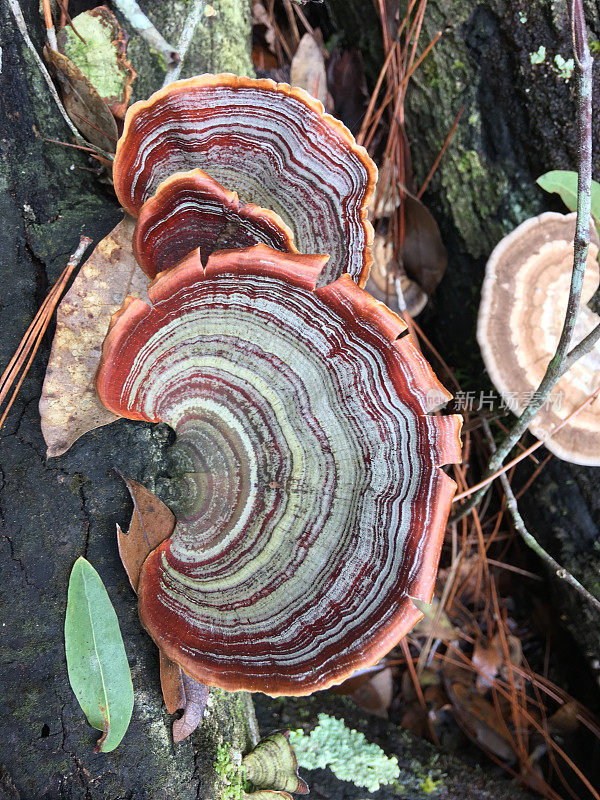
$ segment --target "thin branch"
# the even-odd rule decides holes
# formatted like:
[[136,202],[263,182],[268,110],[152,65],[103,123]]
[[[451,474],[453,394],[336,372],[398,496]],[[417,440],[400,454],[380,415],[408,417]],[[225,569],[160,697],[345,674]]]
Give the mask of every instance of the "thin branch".
[[[525,543],[553,572],[555,576],[565,581],[589,602],[596,610],[600,612],[600,601],[579,583],[575,577],[564,568],[545,550],[528,530],[519,512],[518,504],[506,474],[502,473],[500,477],[506,497],[506,502],[516,529]],[[492,433],[488,422],[484,419],[482,425],[493,454],[496,450]]]
[[180,36],[177,49],[179,56],[179,60],[172,70],[168,71],[163,82],[163,87],[178,79],[181,73],[183,62],[195,33],[201,18],[207,10],[206,0],[193,0],[192,4]]
[[574,245],[573,269],[565,319],[556,351],[549,363],[544,376],[532,399],[490,459],[484,479],[485,483],[459,511],[460,517],[469,512],[479,501],[487,490],[487,479],[494,475],[528,427],[533,418],[546,402],[548,396],[560,378],[575,361],[574,353],[585,354],[587,343],[582,349],[579,344],[569,353],[579,307],[587,259],[590,234],[592,155],[592,60],[587,41],[587,32],[581,0],[572,0],[571,14],[574,54],[576,59],[578,74],[577,115],[578,143],[578,167],[577,218]]
[[[600,386],[596,386],[598,387],[580,403],[552,432],[547,440],[539,440],[513,459],[477,484],[456,495],[453,499],[452,503],[478,493],[482,490],[486,490],[493,481],[523,460],[540,447],[550,438],[556,434],[577,414],[591,403],[594,402],[600,393]],[[471,511],[473,506],[470,502],[461,507],[458,513],[453,517],[452,522],[457,521]]]
[[600,324],[599,324],[588,334],[570,351],[565,360],[563,374],[569,370],[578,359],[590,353],[594,348],[600,339]]
[[8,0],[12,12],[20,32],[38,67],[47,84],[51,94],[56,103],[63,118],[78,142],[88,147],[88,142],[82,137],[77,129],[68,116],[57,92],[51,77],[45,65],[36,50],[29,36],[26,25],[18,0]]
[[64,107],[48,71],[45,65],[34,46],[28,33],[26,25],[18,0],[8,0],[12,12],[19,30],[39,69],[58,108],[60,113],[76,140],[81,146],[92,150],[110,163],[114,160],[114,155],[108,153],[89,142],[81,135],[68,115]]
[[444,155],[454,134],[465,109],[465,105],[462,104],[439,152],[425,180],[416,195],[417,199],[420,199],[425,191],[438,167],[440,162]]
[[157,29],[152,22],[142,10],[136,0],[113,0],[114,4],[127,20],[131,26],[135,29],[151,48],[155,50],[164,57],[167,67],[170,68],[176,66],[180,60],[179,54]]

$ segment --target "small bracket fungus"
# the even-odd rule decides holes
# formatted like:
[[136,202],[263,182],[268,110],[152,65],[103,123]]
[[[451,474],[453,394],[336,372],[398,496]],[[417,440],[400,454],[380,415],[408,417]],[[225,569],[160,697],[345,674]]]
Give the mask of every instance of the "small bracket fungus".
[[432,400],[446,393],[405,331],[403,322],[344,275],[328,285],[315,289],[327,256],[286,254],[261,245],[211,254],[204,268],[198,259],[187,259],[158,277],[148,288],[149,303],[131,298],[112,319],[97,377],[97,390],[106,408],[129,419],[167,422],[177,433],[177,445],[187,461],[187,507],[170,535],[144,559],[137,585],[140,619],[164,655],[194,681],[230,689],[300,696],[342,681],[360,667],[374,664],[423,616],[410,599],[431,600],[444,529],[455,484],[438,466],[460,460],[459,416],[428,416]]
[[151,279],[159,273],[174,266],[198,247],[201,262],[205,264],[210,254],[218,250],[244,248],[261,242],[283,252],[296,252],[291,230],[274,212],[251,204],[242,205],[236,193],[229,191],[200,169],[183,173],[176,173],[161,183],[155,194],[145,202],[140,211],[133,237],[133,251],[140,266]]
[[[565,316],[571,277],[576,214],[545,213],[525,222],[501,241],[493,251],[487,264],[478,321],[477,336],[490,378],[511,410],[520,414],[540,383],[558,342]],[[530,424],[530,430],[558,457],[574,463],[600,466],[600,408],[597,403],[584,408],[552,438],[548,438],[564,418],[594,392],[600,382],[600,349],[598,345],[591,353],[583,357],[560,379],[549,399]],[[582,340],[600,321],[587,304],[599,286],[598,258],[599,238],[593,229],[579,311],[572,346]]]
[[123,135],[118,144],[113,171],[116,194],[127,211],[137,217],[145,201],[155,193],[161,182],[175,173],[200,168],[230,191],[235,190],[243,201],[273,210],[292,229],[298,249],[305,253],[328,253],[332,258],[320,278],[321,286],[347,272],[362,286],[366,281],[371,261],[372,226],[367,219],[367,207],[378,174],[374,163],[342,123],[325,113],[322,104],[303,90],[264,79],[258,80],[225,74],[202,76],[172,83],[146,100],[134,104],[127,113]]

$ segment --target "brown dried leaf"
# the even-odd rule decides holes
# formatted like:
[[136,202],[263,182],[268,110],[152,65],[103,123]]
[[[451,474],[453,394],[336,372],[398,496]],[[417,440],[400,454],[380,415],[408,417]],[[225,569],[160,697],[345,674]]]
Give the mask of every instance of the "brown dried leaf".
[[469,689],[460,682],[445,686],[452,704],[453,711],[464,730],[476,743],[505,762],[512,763],[516,760],[513,744],[504,722],[497,712],[494,706],[475,692]]
[[492,686],[497,675],[503,660],[503,656],[502,651],[493,645],[488,646],[481,641],[478,641],[475,646],[472,658],[473,664],[477,671],[477,675],[475,685],[478,691],[483,693]]
[[47,446],[47,457],[60,456],[84,433],[112,422],[118,417],[104,408],[96,394],[95,379],[104,340],[111,317],[121,306],[127,295],[144,298],[148,280],[135,261],[131,247],[131,242],[135,221],[127,216],[112,232],[99,243],[81,270],[57,311],[57,326],[40,401],[40,411],[42,430]]
[[579,727],[578,712],[579,707],[577,701],[570,701],[565,703],[549,718],[548,722],[551,730],[557,733],[564,734],[573,732]]
[[429,211],[419,199],[407,193],[404,199],[405,227],[405,236],[402,252],[403,265],[407,275],[417,283],[427,295],[431,295],[443,277],[447,266],[447,255],[437,223]]
[[185,706],[185,694],[183,682],[183,673],[180,667],[166,656],[162,650],[159,650],[161,687],[164,701],[168,713],[173,714]]
[[[385,303],[396,313],[402,313],[398,300],[398,292],[396,284],[396,271],[394,267],[394,256],[392,243],[387,237],[379,233],[375,233],[374,242],[372,247],[373,263],[366,289],[377,299]],[[428,301],[428,297],[417,284],[404,274],[399,275],[400,289],[406,310],[411,317],[415,317],[422,312]]]
[[107,152],[115,152],[118,133],[116,122],[107,104],[79,68],[63,54],[45,47],[43,51],[45,59],[51,67],[58,81],[64,106],[69,117],[88,142]]
[[329,84],[334,104],[335,114],[356,136],[360,130],[369,101],[369,94],[367,86],[362,55],[359,49],[351,49],[343,52],[333,51],[328,69]]
[[180,670],[183,686],[184,695],[183,700],[184,715],[173,723],[173,736],[174,742],[179,742],[188,737],[198,726],[201,722],[207,705],[207,700],[209,691],[208,687],[197,682]]
[[128,532],[124,533],[117,524],[117,533],[119,553],[133,589],[137,592],[140,572],[147,555],[172,534],[175,524],[175,517],[168,507],[151,492],[142,485],[126,477],[122,476],[132,498],[134,507]]
[[291,64],[290,83],[295,86],[301,87],[322,102],[325,107],[327,103],[327,79],[324,61],[321,48],[313,36],[309,33],[305,33],[300,42]]
[[382,718],[388,718],[388,710],[392,702],[394,691],[394,682],[391,668],[388,667],[384,669],[366,676],[367,680],[359,684],[349,695],[354,702],[362,709],[367,712]]

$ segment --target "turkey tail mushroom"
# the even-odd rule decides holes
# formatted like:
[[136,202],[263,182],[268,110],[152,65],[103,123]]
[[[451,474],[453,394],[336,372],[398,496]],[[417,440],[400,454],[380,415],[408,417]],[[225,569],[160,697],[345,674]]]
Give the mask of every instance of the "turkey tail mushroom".
[[410,598],[430,601],[443,534],[455,484],[438,466],[460,460],[460,417],[427,416],[434,397],[446,394],[421,355],[404,333],[404,323],[344,275],[330,285],[314,290],[327,257],[284,254],[259,244],[249,249],[213,253],[204,269],[198,260],[188,260],[158,277],[147,290],[151,304],[132,299],[115,317],[104,346],[96,387],[106,408],[131,419],[167,422],[177,433],[177,443],[187,463],[187,510],[178,520],[172,535],[152,551],[142,565],[138,589],[140,619],[162,652],[196,681],[230,690],[260,691],[273,695],[303,695],[342,681],[357,669],[376,663],[422,616]]
[[133,105],[127,113],[123,135],[118,143],[113,172],[115,189],[120,202],[134,217],[168,176],[200,168],[229,190],[235,190],[243,201],[273,210],[292,229],[297,248],[303,253],[327,252],[332,258],[320,278],[322,286],[346,272],[361,286],[366,282],[371,262],[372,227],[367,218],[367,207],[375,186],[378,171],[370,158],[342,123],[324,112],[322,104],[300,89],[266,79],[253,79],[226,74],[201,76],[172,83],[149,98]]

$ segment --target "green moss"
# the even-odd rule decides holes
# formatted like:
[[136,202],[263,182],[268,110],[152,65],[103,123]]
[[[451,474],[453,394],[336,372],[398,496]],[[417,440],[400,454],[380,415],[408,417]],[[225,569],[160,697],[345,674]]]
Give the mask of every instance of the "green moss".
[[221,780],[221,796],[227,800],[243,800],[245,791],[248,789],[244,776],[244,769],[241,764],[237,764],[232,756],[231,747],[229,744],[222,745],[218,743],[217,748],[217,757],[214,763],[214,768]]
[[70,26],[65,29],[66,37],[64,45],[65,55],[74,62],[97,90],[102,97],[119,97],[123,91],[123,80],[122,73],[118,64],[116,48],[111,42],[109,29],[96,17],[84,13],[75,17],[74,24],[83,41],[76,35]]
[[443,782],[440,778],[434,779],[430,773],[422,782],[420,787],[422,791],[426,794],[431,794],[438,791],[441,787]]
[[[486,254],[504,233],[500,224],[496,226],[490,222],[498,213],[499,207],[508,188],[507,178],[497,166],[489,163],[483,164],[478,151],[472,150],[449,154],[454,161],[454,169],[449,168],[448,163],[442,175],[442,181],[448,205],[456,226],[466,243],[470,254],[476,257]],[[481,220],[486,220],[486,229],[487,237],[482,236]]]
[[310,769],[329,767],[338,778],[351,782],[370,791],[377,791],[381,785],[393,783],[400,775],[399,763],[395,757],[388,758],[378,745],[369,742],[363,734],[346,727],[343,721],[322,713],[318,715],[319,725],[307,736],[301,729],[290,733],[290,742],[295,751],[300,766]]

